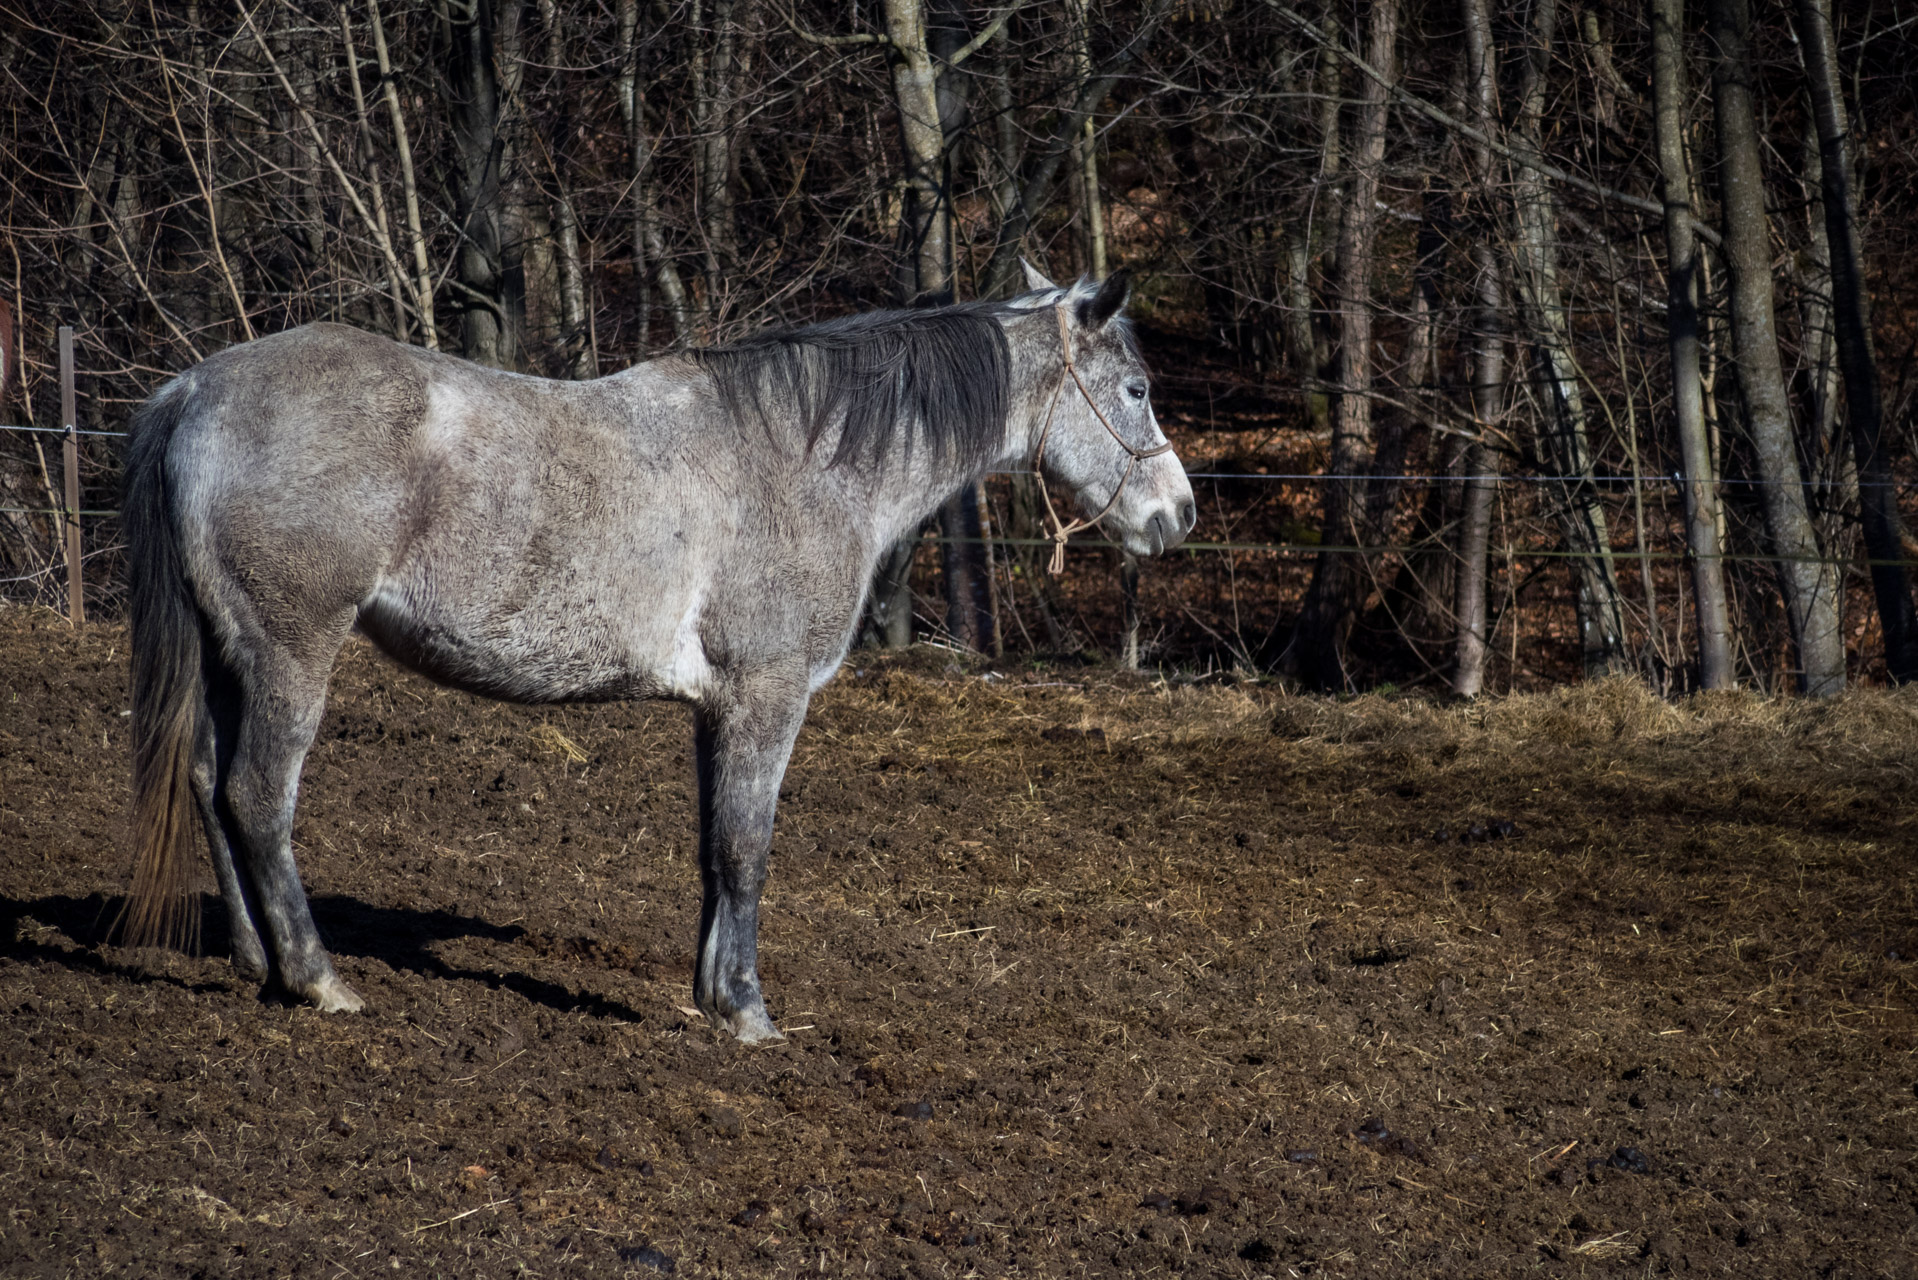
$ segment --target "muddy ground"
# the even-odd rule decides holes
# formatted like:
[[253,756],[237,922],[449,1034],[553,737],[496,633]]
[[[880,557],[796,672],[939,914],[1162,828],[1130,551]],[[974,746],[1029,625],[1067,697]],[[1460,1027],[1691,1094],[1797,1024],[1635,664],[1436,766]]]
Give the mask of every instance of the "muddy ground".
[[1620,683],[1455,708],[1391,697],[1309,701],[1269,688],[1169,684],[1094,668],[963,672],[940,650],[855,662],[816,702],[786,784],[764,925],[765,978],[785,1046],[745,1050],[686,1015],[696,905],[687,713],[670,705],[524,710],[443,692],[350,648],[306,773],[297,844],[320,924],[370,1012],[329,1017],[263,997],[219,959],[224,924],[209,905],[207,957],[148,960],[97,941],[125,875],[125,633],[13,611],[0,617],[0,1267],[5,1276],[1072,1276],[1913,1275],[1918,1269],[1914,1114],[1918,693],[1857,692],[1825,707],[1726,695],[1663,705]]

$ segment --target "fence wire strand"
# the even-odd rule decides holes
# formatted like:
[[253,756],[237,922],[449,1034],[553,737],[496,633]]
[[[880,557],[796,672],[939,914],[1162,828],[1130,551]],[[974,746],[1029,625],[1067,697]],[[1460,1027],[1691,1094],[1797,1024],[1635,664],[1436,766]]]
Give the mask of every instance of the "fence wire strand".
[[[1315,482],[1356,482],[1382,478],[1418,482],[1492,482],[1644,484],[1654,482],[1684,485],[1683,475],[1609,476],[1549,476],[1510,474],[1466,475],[1400,475],[1388,477],[1360,474],[1244,473],[1187,472],[1188,480]],[[1760,552],[1722,552],[1716,556],[1700,557],[1692,550],[1674,551],[1614,546],[1610,554],[1617,559],[1687,563],[1703,558],[1727,563],[1824,564],[1856,568],[1893,567],[1918,568],[1918,558],[1876,559],[1865,557],[1794,556]],[[1436,544],[1411,545],[1349,546],[1299,542],[1261,543],[1187,541],[1177,552],[1268,553],[1287,555],[1331,554],[1371,556],[1407,555],[1450,549]],[[1038,547],[1053,545],[1051,539],[1002,537],[984,538],[954,538],[941,535],[922,535],[922,540],[934,544],[986,544],[1003,546]],[[1595,553],[1561,548],[1526,548],[1510,546],[1495,549],[1495,554],[1524,559],[1587,559]],[[121,512],[111,509],[85,509],[71,513],[62,508],[0,506],[0,514],[118,518]],[[67,428],[0,424],[0,430],[65,435]],[[75,429],[77,435],[125,438],[129,432]],[[1776,482],[1756,479],[1719,479],[1718,484],[1760,486]],[[1105,548],[1084,542],[1070,545],[1076,550]],[[992,471],[997,476],[1030,475],[1025,471]],[[1888,481],[1890,487],[1909,489],[1909,484]]]

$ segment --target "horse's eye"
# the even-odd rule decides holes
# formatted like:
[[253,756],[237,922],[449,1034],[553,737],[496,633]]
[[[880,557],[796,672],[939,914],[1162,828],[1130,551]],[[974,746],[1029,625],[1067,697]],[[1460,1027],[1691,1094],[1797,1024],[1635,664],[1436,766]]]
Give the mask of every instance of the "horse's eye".
[[1127,385],[1126,390],[1133,400],[1144,400],[1148,392],[1147,384],[1142,381],[1136,381]]

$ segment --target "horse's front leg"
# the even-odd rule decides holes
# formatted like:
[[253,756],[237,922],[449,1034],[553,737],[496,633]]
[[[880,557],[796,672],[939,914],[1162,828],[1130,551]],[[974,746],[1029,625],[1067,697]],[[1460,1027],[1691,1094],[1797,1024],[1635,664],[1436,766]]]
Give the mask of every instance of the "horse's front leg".
[[695,732],[701,820],[700,855],[703,897],[695,980],[695,1001],[711,1022],[749,1044],[783,1040],[766,1011],[757,970],[758,908],[766,875],[779,789],[808,698],[804,683],[791,690],[782,684],[776,689],[763,689],[697,710]]

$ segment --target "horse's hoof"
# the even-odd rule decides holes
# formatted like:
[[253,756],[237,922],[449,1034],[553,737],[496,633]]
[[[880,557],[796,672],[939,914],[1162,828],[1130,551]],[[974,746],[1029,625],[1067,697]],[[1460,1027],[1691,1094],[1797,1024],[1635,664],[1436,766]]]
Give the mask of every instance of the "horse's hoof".
[[257,984],[264,984],[270,980],[270,970],[264,959],[255,962],[250,958],[235,954],[230,961],[231,965],[236,974],[241,980]]
[[722,1021],[721,1026],[730,1032],[743,1044],[754,1046],[783,1042],[786,1038],[776,1027],[761,1007],[737,1012]]
[[349,1013],[359,1012],[364,1006],[364,1000],[337,976],[329,975],[310,986],[305,993],[309,1001],[321,1012],[332,1013],[340,1012]]

